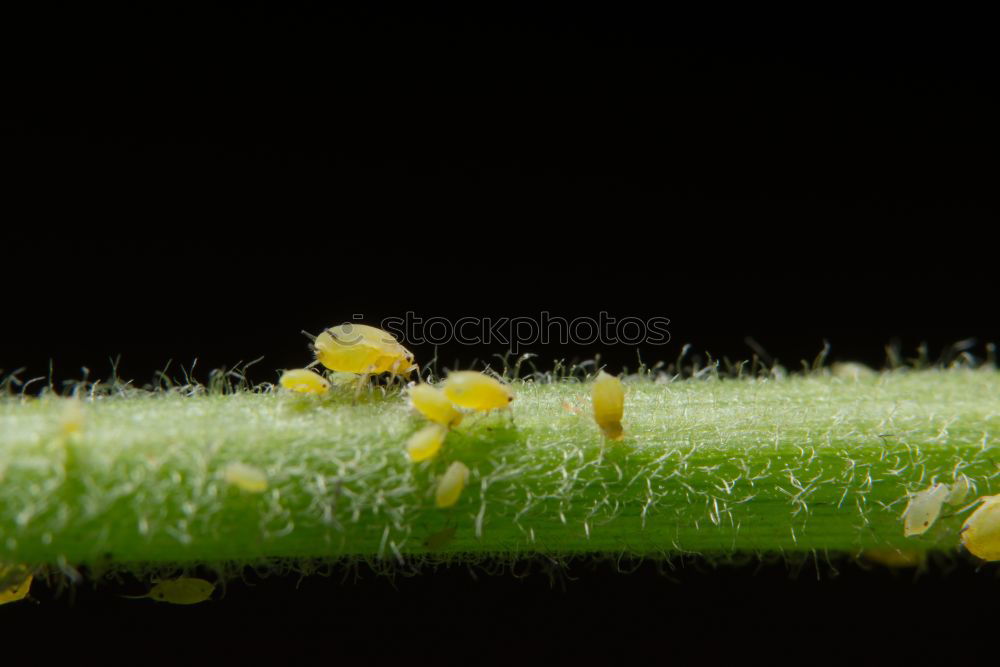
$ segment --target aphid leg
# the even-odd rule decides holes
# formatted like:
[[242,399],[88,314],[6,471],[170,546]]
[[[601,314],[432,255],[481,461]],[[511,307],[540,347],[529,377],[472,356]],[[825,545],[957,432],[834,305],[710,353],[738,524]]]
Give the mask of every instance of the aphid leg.
[[394,386],[397,380],[399,380],[400,390],[404,389],[410,376],[413,372],[412,368],[404,373],[399,372],[401,361],[396,361],[390,370],[391,374],[391,386]]
[[355,384],[354,398],[354,402],[357,402],[365,385],[370,383],[370,374],[366,372],[360,374]]
[[317,337],[304,330],[301,330],[301,333],[311,340],[309,341],[315,342],[316,338]]

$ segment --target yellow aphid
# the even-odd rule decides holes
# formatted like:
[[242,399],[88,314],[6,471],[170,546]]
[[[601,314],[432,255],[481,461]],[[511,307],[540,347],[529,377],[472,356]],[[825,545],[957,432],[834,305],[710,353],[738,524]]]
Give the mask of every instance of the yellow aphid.
[[491,377],[475,371],[456,371],[450,373],[443,384],[443,391],[448,400],[456,405],[466,408],[483,411],[506,408],[514,398],[512,391],[508,386]]
[[953,506],[962,504],[965,500],[972,489],[972,484],[968,477],[962,473],[956,476],[955,480],[950,486],[949,493],[945,499],[945,503]]
[[462,419],[462,415],[448,399],[444,392],[428,384],[421,383],[411,388],[409,394],[412,406],[428,419],[439,424],[450,427],[458,425]]
[[237,462],[227,465],[223,471],[223,477],[226,482],[244,491],[252,493],[260,493],[266,491],[268,487],[268,482],[266,474],[258,468]]
[[437,485],[435,500],[437,507],[446,508],[454,506],[458,501],[467,482],[470,472],[467,466],[459,461],[455,461],[448,468]]
[[427,426],[413,434],[405,445],[411,461],[416,462],[428,460],[437,455],[448,432],[446,427],[435,423]]
[[34,577],[27,568],[21,565],[0,565],[0,605],[18,601],[24,599],[28,594]]
[[284,372],[281,376],[279,382],[282,387],[288,390],[300,393],[315,394],[325,394],[330,388],[330,383],[324,378],[318,374],[308,369],[292,369]]
[[1000,561],[1000,495],[981,497],[982,503],[966,520],[961,531],[961,540],[964,547],[972,554],[986,561]]
[[314,348],[317,361],[327,368],[334,371],[364,374],[377,374],[387,372],[397,375],[405,376],[417,370],[418,366],[414,363],[412,353],[401,345],[390,333],[367,325],[346,323],[326,330],[314,339]]
[[595,420],[606,437],[611,440],[619,440],[623,438],[623,429],[621,423],[624,405],[624,388],[620,380],[616,377],[601,371],[595,380],[592,387],[592,400]]
[[903,514],[904,524],[904,536],[908,537],[922,535],[933,525],[940,513],[942,505],[949,494],[949,487],[945,484],[932,484],[930,487],[911,496],[908,505]]
[[154,585],[147,595],[137,596],[123,596],[132,599],[143,599],[147,598],[162,602],[181,605],[188,605],[195,604],[209,600],[214,590],[215,586],[209,582],[202,579],[185,577],[162,581]]

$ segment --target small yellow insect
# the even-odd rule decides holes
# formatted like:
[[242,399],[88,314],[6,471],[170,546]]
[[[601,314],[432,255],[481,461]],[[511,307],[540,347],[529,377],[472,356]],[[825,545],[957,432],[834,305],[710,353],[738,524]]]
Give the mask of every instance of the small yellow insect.
[[252,493],[260,493],[266,491],[268,487],[268,481],[265,472],[256,467],[237,462],[235,462],[226,466],[223,471],[223,477],[226,482],[244,491]]
[[594,382],[591,393],[595,420],[606,437],[611,440],[621,440],[624,436],[621,422],[623,415],[625,391],[621,381],[616,377],[601,371]]
[[24,565],[6,565],[0,564],[0,605],[18,601],[23,599],[28,595],[33,579],[31,572]]
[[386,372],[399,376],[407,376],[418,369],[411,352],[404,347],[388,332],[369,325],[346,323],[327,329],[314,339],[314,349],[317,361],[330,370],[363,374],[378,374]]
[[446,427],[436,423],[432,423],[413,434],[405,445],[411,461],[416,462],[428,460],[436,456],[441,448],[448,431]]
[[505,408],[512,402],[514,397],[510,387],[482,373],[474,371],[456,371],[450,373],[443,384],[443,391],[448,400],[461,407],[482,411]]
[[431,385],[423,383],[412,387],[409,391],[409,396],[413,407],[430,420],[439,424],[450,427],[456,426],[461,422],[462,414],[458,411],[441,390]]
[[455,461],[447,469],[437,485],[435,500],[437,507],[446,508],[454,506],[458,501],[467,482],[470,472],[467,466],[459,461]]
[[182,605],[188,605],[200,603],[209,600],[214,590],[215,586],[209,582],[202,579],[186,577],[182,577],[174,579],[162,581],[154,585],[147,595],[137,596],[122,596],[131,599],[143,599],[148,598],[156,601]]
[[904,536],[908,537],[922,535],[931,527],[938,517],[942,506],[949,493],[949,485],[937,483],[911,496],[908,504],[903,514],[904,524]]
[[981,497],[982,504],[968,517],[962,528],[960,535],[963,546],[974,555],[986,561],[1000,561],[1000,495]]
[[324,378],[318,374],[308,369],[292,369],[284,372],[281,376],[279,382],[282,387],[288,390],[299,393],[316,394],[323,394],[330,390],[330,383]]

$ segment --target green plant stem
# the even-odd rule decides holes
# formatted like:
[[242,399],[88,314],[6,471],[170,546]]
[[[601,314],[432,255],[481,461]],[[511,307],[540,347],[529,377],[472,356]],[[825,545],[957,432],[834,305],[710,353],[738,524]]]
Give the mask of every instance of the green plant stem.
[[[90,400],[6,398],[0,401],[0,561],[42,564],[257,562],[274,558],[463,558],[603,553],[645,556],[691,553],[844,551],[891,547],[920,550],[955,548],[964,510],[948,509],[926,535],[905,539],[900,517],[909,493],[964,472],[975,485],[974,497],[995,492],[1000,428],[1000,373],[992,369],[895,372],[854,380],[819,374],[781,379],[638,381],[627,384],[624,442],[605,443],[590,415],[587,384],[516,382],[512,414],[471,415],[449,435],[439,458],[421,465],[408,462],[402,445],[422,423],[398,394],[355,402],[349,395],[317,400],[280,393],[132,392]],[[434,483],[452,460],[463,460],[473,472],[458,505],[445,511],[434,506]],[[255,495],[226,484],[220,471],[232,461],[257,466],[269,476],[269,490]]]

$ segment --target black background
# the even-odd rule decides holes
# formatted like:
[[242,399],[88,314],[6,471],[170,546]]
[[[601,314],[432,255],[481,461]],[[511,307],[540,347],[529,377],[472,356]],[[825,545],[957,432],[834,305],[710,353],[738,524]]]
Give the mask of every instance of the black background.
[[[260,382],[310,359],[301,329],[316,331],[360,313],[373,323],[411,311],[420,317],[591,316],[669,317],[670,345],[639,347],[644,361],[674,360],[684,342],[715,357],[748,358],[747,335],[789,367],[831,343],[832,357],[882,364],[886,345],[896,340],[907,357],[925,340],[934,359],[955,342],[972,338],[976,357],[997,337],[992,200],[995,156],[990,42],[983,19],[971,16],[669,11],[657,14],[573,5],[534,11],[362,10],[288,2],[272,5],[54,8],[5,22],[5,101],[0,116],[5,293],[0,368],[62,379],[108,375],[110,357],[121,355],[119,374],[143,383],[168,362],[207,369],[265,356],[250,375]],[[804,659],[815,644],[844,647],[844,659],[858,663],[928,643],[958,653],[979,642],[995,580],[969,566],[912,580],[845,567],[837,578],[791,577],[783,564],[755,570],[684,571],[678,584],[648,568],[623,579],[606,568],[576,567],[564,593],[544,577],[471,579],[462,568],[401,582],[396,589],[372,575],[353,585],[276,579],[199,610],[129,611],[110,595],[82,595],[3,615],[45,628],[123,626],[140,635],[215,641],[202,655],[320,656],[392,650],[467,660],[510,653],[529,659],[570,650],[631,650],[709,661],[768,648],[772,658]],[[626,346],[527,346],[542,365],[601,354],[614,370],[636,363],[636,349]],[[443,366],[466,365],[504,351],[503,347],[445,345],[438,352]],[[418,361],[434,356],[432,347],[415,345]]]

